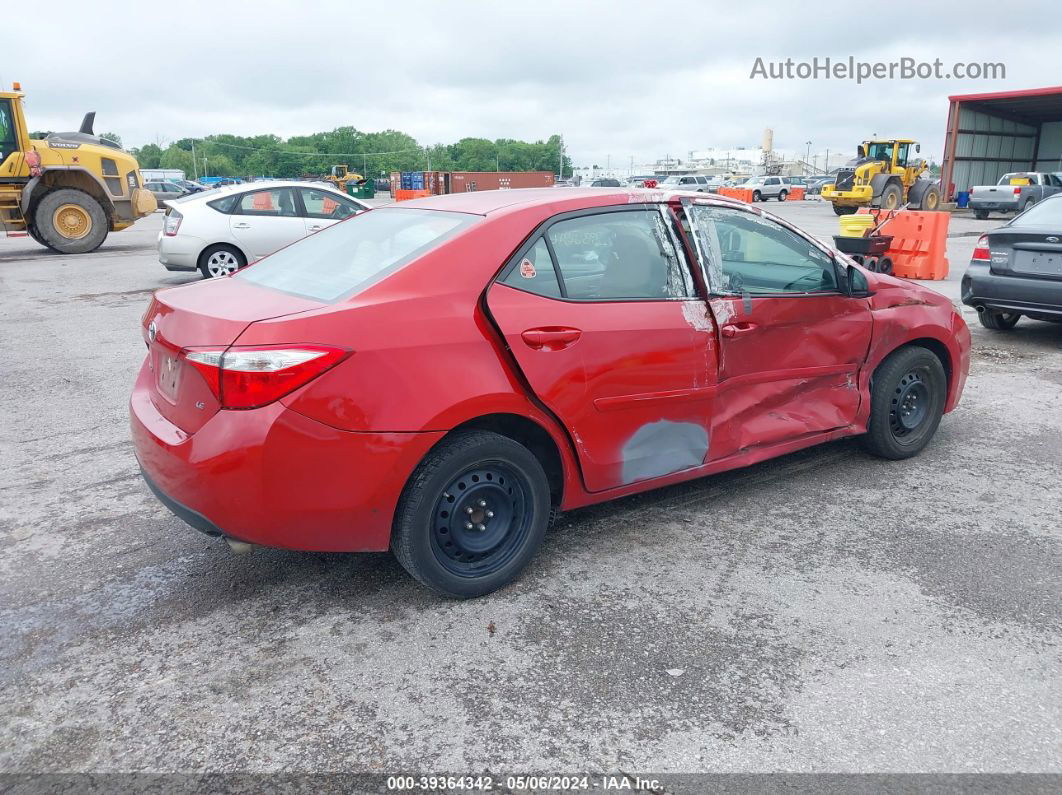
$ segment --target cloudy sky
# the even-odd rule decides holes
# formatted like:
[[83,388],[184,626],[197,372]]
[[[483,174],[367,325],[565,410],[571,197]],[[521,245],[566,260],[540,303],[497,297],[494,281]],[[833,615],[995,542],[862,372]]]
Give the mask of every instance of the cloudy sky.
[[[84,111],[97,110],[97,132],[116,131],[128,146],[220,132],[290,136],[351,125],[366,131],[390,128],[406,131],[423,143],[448,143],[465,136],[536,139],[560,132],[576,165],[637,163],[711,147],[759,146],[765,127],[775,129],[775,147],[794,151],[853,150],[856,142],[872,134],[916,137],[939,161],[949,94],[1062,85],[1062,9],[1057,2],[884,3],[648,2],[577,0],[382,2],[319,1],[109,2],[106,14],[94,2],[48,2],[49,23],[22,14],[19,34],[4,24],[0,81],[22,81],[32,129],[76,129]],[[1007,68],[1004,80],[798,80],[749,79],[755,61],[809,60],[813,57],[887,62],[906,57],[922,61],[1002,61]]]

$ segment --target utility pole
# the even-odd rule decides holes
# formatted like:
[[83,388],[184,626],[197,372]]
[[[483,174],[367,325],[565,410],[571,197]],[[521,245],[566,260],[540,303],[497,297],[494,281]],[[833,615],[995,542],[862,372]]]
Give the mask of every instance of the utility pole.
[[194,179],[198,181],[198,169],[195,150],[194,139],[191,139],[192,154],[193,160],[193,169]]
[[563,180],[563,142],[562,138],[559,138],[558,151],[558,170],[559,178]]
[[825,153],[824,172],[828,174],[829,172],[829,149],[827,148]]
[[807,167],[809,163],[810,155],[810,148],[812,144],[810,140],[806,142],[807,144],[807,150],[805,159],[804,163],[804,167],[805,175],[807,172]]

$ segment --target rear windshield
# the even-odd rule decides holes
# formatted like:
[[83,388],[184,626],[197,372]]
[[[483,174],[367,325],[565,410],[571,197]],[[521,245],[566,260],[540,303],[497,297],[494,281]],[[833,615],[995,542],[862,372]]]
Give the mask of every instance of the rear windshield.
[[432,210],[385,208],[360,214],[310,236],[267,257],[236,276],[258,285],[324,302],[332,302],[351,295],[379,281],[476,221],[480,216]]
[[1034,204],[1027,210],[1012,220],[1008,226],[1015,227],[1035,226],[1050,227],[1062,233],[1062,199],[1052,197],[1047,200]]

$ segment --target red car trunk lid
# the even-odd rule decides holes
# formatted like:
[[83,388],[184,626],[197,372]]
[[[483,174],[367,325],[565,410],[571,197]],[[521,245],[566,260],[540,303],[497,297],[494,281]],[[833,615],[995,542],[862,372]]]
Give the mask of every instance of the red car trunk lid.
[[157,292],[143,318],[144,332],[149,350],[148,359],[152,374],[151,398],[161,415],[187,433],[194,433],[219,410],[218,401],[200,372],[183,357],[190,350],[206,348],[213,349],[229,347],[252,322],[321,308],[321,304],[311,300],[257,287],[240,279],[224,278]]

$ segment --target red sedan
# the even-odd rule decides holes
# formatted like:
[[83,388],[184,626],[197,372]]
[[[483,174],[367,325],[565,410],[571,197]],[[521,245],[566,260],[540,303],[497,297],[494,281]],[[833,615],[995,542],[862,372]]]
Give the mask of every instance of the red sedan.
[[858,436],[870,453],[898,460],[919,453],[960,398],[969,366],[969,331],[947,298],[916,284],[863,270],[805,233],[757,208],[720,197],[600,188],[477,192],[420,199],[366,212],[290,246],[230,277],[159,291],[143,317],[148,352],[131,397],[132,434],[143,475],[159,499],[194,528],[235,541],[303,550],[362,551],[391,549],[413,577],[440,592],[463,597],[485,594],[513,580],[535,554],[554,513],[747,465],[841,437]]

